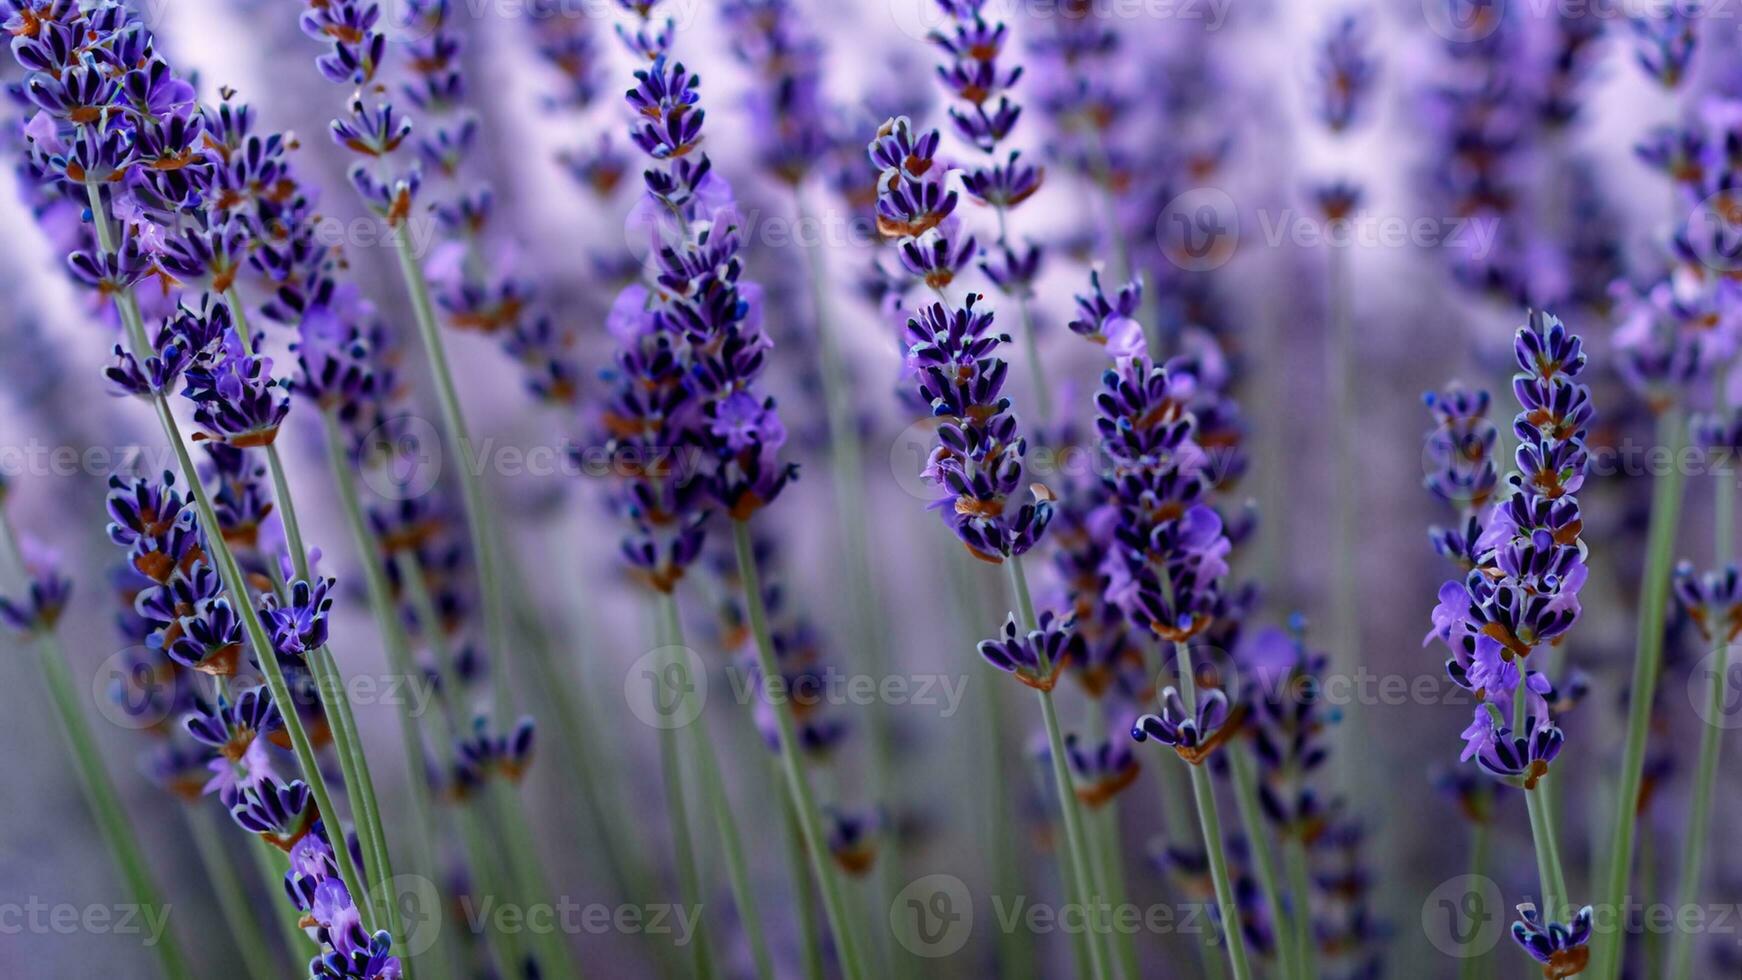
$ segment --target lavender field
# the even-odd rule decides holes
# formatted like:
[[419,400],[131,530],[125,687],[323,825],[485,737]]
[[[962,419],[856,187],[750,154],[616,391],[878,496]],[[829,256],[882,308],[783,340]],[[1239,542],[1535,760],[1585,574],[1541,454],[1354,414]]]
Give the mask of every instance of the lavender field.
[[1742,356],[1742,3],[1697,0],[0,0],[8,56],[0,62],[0,704],[9,737],[0,823],[0,976],[253,980],[1137,978],[1709,978],[1742,976],[1742,747],[1742,573],[1736,563]]

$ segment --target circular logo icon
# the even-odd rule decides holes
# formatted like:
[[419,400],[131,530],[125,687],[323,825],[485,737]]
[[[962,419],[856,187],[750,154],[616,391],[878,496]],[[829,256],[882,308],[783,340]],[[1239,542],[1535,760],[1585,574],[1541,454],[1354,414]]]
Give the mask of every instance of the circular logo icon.
[[644,724],[657,729],[678,729],[688,726],[700,717],[707,697],[708,677],[704,663],[696,652],[684,646],[668,646],[652,650],[638,658],[631,664],[624,681],[624,697],[631,711]]
[[1703,200],[1687,218],[1686,239],[1702,264],[1717,272],[1732,273],[1742,270],[1742,189],[1717,192]]
[[685,218],[662,205],[649,195],[642,195],[624,217],[624,240],[628,251],[640,265],[646,278],[656,277],[660,273],[659,254],[665,248],[682,248],[689,234],[688,222]]
[[1445,40],[1460,43],[1470,43],[1481,40],[1493,34],[1503,22],[1505,0],[1422,0],[1423,14],[1431,30]]
[[1422,906],[1421,923],[1424,933],[1432,945],[1445,955],[1460,959],[1485,955],[1497,945],[1504,931],[1506,917],[1501,890],[1495,881],[1483,875],[1463,875],[1444,882],[1430,893]]
[[[1698,717],[1706,724],[1725,730],[1742,729],[1742,646],[1732,646],[1712,651],[1701,659],[1690,674],[1688,682],[1688,697]],[[1721,683],[1721,697],[1714,699],[1714,685]]]
[[1159,246],[1168,259],[1181,269],[1197,272],[1213,270],[1227,263],[1237,252],[1241,232],[1239,211],[1234,200],[1227,192],[1215,187],[1199,187],[1176,196],[1158,218],[1155,230]]
[[901,33],[915,40],[924,41],[935,31],[942,30],[950,18],[938,0],[888,0],[887,4],[891,19]]
[[420,498],[435,488],[443,468],[443,448],[439,432],[429,421],[414,415],[403,415],[387,419],[364,436],[358,450],[363,481],[374,493],[387,500],[406,500]]
[[923,474],[936,442],[937,421],[928,419],[909,425],[894,437],[889,448],[888,460],[890,473],[900,489],[915,499],[928,502],[937,498],[942,492],[927,480]]
[[421,875],[399,874],[388,878],[382,885],[384,893],[399,911],[404,931],[403,950],[399,938],[395,940],[395,955],[415,957],[433,946],[438,939],[444,924],[443,901],[439,890],[433,881]]
[[184,706],[180,686],[184,681],[185,672],[173,669],[162,654],[143,646],[134,646],[113,653],[98,666],[92,678],[90,692],[98,713],[106,720],[120,728],[137,731],[156,728],[169,721],[179,705]]
[[954,875],[940,873],[926,876],[911,882],[896,895],[889,909],[889,922],[895,938],[908,952],[923,958],[941,958],[953,955],[965,946],[972,932],[974,915],[973,898],[966,884]]

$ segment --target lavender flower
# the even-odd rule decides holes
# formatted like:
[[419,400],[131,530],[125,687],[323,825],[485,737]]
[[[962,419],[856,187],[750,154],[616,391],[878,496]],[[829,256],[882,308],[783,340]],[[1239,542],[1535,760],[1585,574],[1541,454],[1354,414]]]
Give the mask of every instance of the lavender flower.
[[995,668],[1010,674],[1026,685],[1042,691],[1052,691],[1064,667],[1082,655],[1083,642],[1080,634],[1074,631],[1074,621],[1056,617],[1050,610],[1039,614],[1039,629],[1024,633],[1019,629],[1014,615],[1008,616],[1004,625],[1001,638],[982,641],[978,648],[982,657]]
[[1174,749],[1181,758],[1193,765],[1201,765],[1217,749],[1240,730],[1241,718],[1231,707],[1226,694],[1218,689],[1200,692],[1195,712],[1188,712],[1177,689],[1170,686],[1162,694],[1162,711],[1158,714],[1149,714],[1138,718],[1131,730],[1131,737],[1138,742],[1153,740]]
[[[1453,678],[1492,704],[1510,709],[1513,691],[1524,681],[1533,700],[1551,691],[1548,679],[1524,670],[1523,662],[1540,645],[1557,641],[1580,615],[1578,595],[1587,575],[1579,536],[1582,525],[1577,498],[1587,463],[1584,437],[1592,415],[1588,389],[1577,381],[1586,363],[1580,340],[1550,315],[1535,313],[1518,333],[1513,352],[1521,372],[1514,377],[1514,391],[1523,410],[1515,421],[1517,471],[1507,478],[1513,494],[1489,506],[1478,538],[1467,552],[1475,565],[1462,582],[1445,583],[1430,638],[1439,638],[1454,654],[1446,667]],[[1512,776],[1520,759],[1552,760],[1552,753],[1513,753],[1505,760],[1492,755],[1518,741],[1535,746],[1537,732],[1516,735],[1501,728],[1484,705],[1466,732],[1466,758],[1480,757],[1491,771]],[[1549,722],[1545,704],[1530,717],[1553,732],[1556,752],[1560,733]],[[1477,431],[1467,415],[1482,399],[1460,401],[1467,429]]]
[[940,492],[934,506],[974,557],[994,564],[1027,553],[1041,538],[1053,514],[1052,492],[1041,483],[1031,486],[1034,501],[1021,504],[1011,516],[1006,501],[1020,489],[1026,444],[1003,390],[1009,365],[995,354],[1008,335],[992,334],[992,312],[975,308],[981,297],[970,292],[961,308],[949,309],[942,303],[932,304],[906,323],[907,363],[919,395],[939,421],[938,444],[928,458],[923,477]]
[[[26,594],[16,599],[0,596],[0,622],[21,633],[48,633],[54,629],[70,598],[73,585],[72,580],[60,571],[58,556],[28,541],[21,546],[24,550],[26,586]],[[0,498],[4,497],[4,487],[0,485]]]
[[1635,56],[1644,71],[1666,89],[1676,89],[1681,85],[1695,50],[1696,38],[1695,26],[1701,11],[1701,4],[1696,0],[1679,1],[1631,18],[1630,22],[1636,39]]
[[1512,934],[1516,942],[1543,967],[1543,976],[1549,980],[1562,980],[1582,973],[1589,962],[1589,943],[1592,933],[1593,909],[1589,906],[1582,907],[1568,924],[1543,920],[1534,904],[1525,902],[1517,907],[1519,918],[1512,926]]
[[1331,132],[1340,134],[1351,128],[1362,114],[1377,75],[1377,65],[1370,52],[1370,27],[1365,17],[1354,13],[1346,13],[1334,19],[1320,43],[1316,67],[1318,85],[1317,94],[1317,112],[1320,119]]

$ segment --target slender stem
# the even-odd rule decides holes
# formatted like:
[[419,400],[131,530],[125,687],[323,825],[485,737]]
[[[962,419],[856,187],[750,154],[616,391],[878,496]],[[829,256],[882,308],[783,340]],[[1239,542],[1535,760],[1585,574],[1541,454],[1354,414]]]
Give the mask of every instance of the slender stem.
[[[679,679],[683,715],[687,717],[694,711],[695,717],[686,727],[693,738],[692,750],[702,780],[703,802],[719,828],[729,882],[760,980],[773,980],[773,967],[753,891],[740,833],[721,774],[714,742],[707,730],[705,715],[695,706],[695,686],[685,676]],[[660,606],[668,643],[681,647],[685,644],[676,598],[670,593],[660,593]],[[679,660],[679,670],[687,672],[688,665]]]
[[[132,901],[142,909],[169,909],[161,897],[134,831],[83,712],[59,640],[52,632],[43,631],[36,635],[39,665],[78,778],[100,832],[124,878]],[[166,929],[154,946],[163,974],[172,980],[192,977],[179,944],[172,931]]]
[[[1053,396],[1039,349],[1037,327],[1032,318],[1025,284],[1014,295],[1018,310],[1024,347],[1036,400],[1036,407],[1040,420],[1046,425],[1053,421]],[[1008,207],[996,206],[999,241],[1000,245],[1010,248],[1008,233]]]
[[[866,975],[855,930],[849,927],[842,890],[821,829],[821,817],[798,751],[798,735],[790,703],[781,698],[772,706],[777,724],[782,765],[805,846],[822,893],[825,910],[835,939],[841,968],[848,980],[864,980]],[[739,573],[756,647],[758,668],[765,679],[778,676],[761,584],[747,522],[733,521],[733,534]]]
[[[465,850],[473,858],[471,872],[474,877],[468,890],[468,900],[481,894],[488,899],[508,893],[508,887],[502,880],[502,866],[506,861],[491,845],[491,838],[483,831],[481,809],[469,805],[458,808],[457,820]],[[526,976],[525,964],[528,958],[522,944],[522,929],[501,928],[494,931],[488,940],[488,948],[498,976],[505,978]]]
[[[311,742],[298,714],[273,646],[251,598],[241,567],[218,529],[220,525],[198,469],[187,450],[166,397],[160,394],[150,399],[193,497],[219,577],[234,601],[250,643],[255,650],[274,701],[282,707],[283,724],[318,809],[340,837],[339,812],[333,802]],[[114,299],[134,354],[142,358],[149,354],[149,343],[137,302],[131,290],[122,290]],[[375,928],[375,910],[348,847],[334,846],[342,879],[357,902],[366,926]],[[99,184],[86,184],[98,245],[107,256],[115,254],[115,239]]]
[[[1335,412],[1335,499],[1333,515],[1334,559],[1333,594],[1334,668],[1350,676],[1361,661],[1358,613],[1359,565],[1356,560],[1358,509],[1356,444],[1359,422],[1355,390],[1355,344],[1351,302],[1351,258],[1349,245],[1329,245],[1327,286],[1332,338],[1330,384]],[[1371,768],[1355,764],[1361,753],[1342,752],[1346,775]]]
[[[650,902],[658,890],[652,883],[639,835],[624,829],[620,795],[608,787],[610,777],[599,757],[600,741],[591,722],[595,715],[586,688],[576,689],[570,677],[553,661],[553,639],[533,610],[520,612],[512,601],[509,606],[527,636],[523,652],[533,671],[538,692],[548,700],[545,715],[554,716],[560,757],[572,763],[574,776],[573,796],[578,798],[600,840],[592,849],[602,860],[616,890],[627,902]],[[512,551],[504,553],[504,565],[510,599],[531,595],[525,576]],[[566,653],[576,663],[592,663],[586,651],[586,631],[582,629],[565,632],[572,646]],[[663,944],[654,947],[665,953]]]
[[[1477,877],[1485,875],[1487,870],[1490,835],[1487,821],[1471,821],[1470,842],[1470,875]],[[1487,950],[1472,947],[1464,951],[1459,968],[1459,980],[1475,980],[1483,974],[1482,966]],[[1472,933],[1471,943],[1475,938]]]
[[[1655,476],[1646,565],[1639,604],[1637,650],[1631,682],[1627,730],[1606,882],[1600,897],[1610,910],[1620,910],[1626,897],[1635,843],[1639,800],[1652,704],[1661,666],[1671,566],[1683,490],[1680,451],[1686,440],[1680,411],[1672,408],[1659,415],[1657,441],[1670,449],[1670,464]],[[1599,937],[1599,969],[1592,974],[1598,980],[1619,976],[1626,938],[1625,925],[1618,925],[1611,937]]]
[[494,665],[500,673],[495,682],[496,711],[499,723],[508,724],[512,714],[512,696],[509,669],[511,647],[497,569],[497,554],[486,493],[480,474],[473,470],[472,442],[449,364],[429,288],[408,235],[394,235],[396,253],[438,396],[449,450],[457,465],[472,549],[477,567],[480,596]]
[[[1118,928],[1118,913],[1124,903],[1124,890],[1119,849],[1119,829],[1116,799],[1109,799],[1099,810],[1087,810],[1084,815],[1093,860],[1094,887],[1098,897],[1097,910],[1103,901],[1109,910],[1105,940],[1106,962],[1117,966],[1118,975],[1135,980],[1139,976],[1133,934]],[[1099,739],[1107,734],[1104,706],[1099,698],[1089,698],[1086,726],[1093,738]]]
[[[498,828],[497,835],[506,848],[515,888],[528,911],[552,892],[534,845],[533,832],[518,793],[518,783],[497,775],[490,777],[490,800]],[[567,942],[553,908],[552,925],[547,928],[527,928],[539,950],[540,974],[573,980],[580,977]]]
[[254,907],[222,843],[222,831],[212,809],[202,805],[203,799],[182,808],[203,869],[213,888],[213,898],[238,949],[247,975],[257,980],[273,980],[277,969],[264,935],[254,915]]
[[[702,888],[682,766],[682,756],[678,743],[678,730],[670,724],[663,724],[658,727],[658,741],[667,812],[673,842],[681,901],[690,909],[699,908]],[[660,613],[655,616],[656,642],[663,652],[650,680],[655,705],[667,704],[666,680],[675,673],[685,673],[677,682],[682,689],[690,686],[686,666],[670,647],[677,642],[664,615],[662,600]],[[707,924],[699,922],[692,951],[695,975],[700,978],[713,976]]]
[[1252,758],[1252,749],[1248,743],[1230,745],[1232,778],[1237,806],[1262,895],[1268,911],[1276,944],[1276,965],[1284,978],[1296,978],[1292,928],[1284,912],[1275,857],[1270,848],[1258,794],[1258,778]]
[[[1695,786],[1678,881],[1677,909],[1689,909],[1699,897],[1706,860],[1711,822],[1712,800],[1724,732],[1722,721],[1728,701],[1729,644],[1722,644],[1716,652],[1716,659],[1708,679],[1708,706],[1702,731]],[[1678,929],[1672,940],[1669,971],[1670,980],[1687,980],[1691,975],[1694,932]]]
[[787,845],[788,861],[793,877],[793,900],[797,915],[802,959],[807,980],[824,980],[826,971],[813,902],[811,880],[807,870],[802,832],[791,799],[785,799],[779,803],[786,822],[785,840]]
[[1312,909],[1312,884],[1306,845],[1298,836],[1290,835],[1284,843],[1284,855],[1293,903],[1295,932],[1294,947],[1297,958],[1297,976],[1303,978],[1317,976],[1316,967],[1317,952],[1313,934]]
[[1548,921],[1565,921],[1564,904],[1570,899],[1565,891],[1564,876],[1559,870],[1558,848],[1551,828],[1547,825],[1544,802],[1539,796],[1543,783],[1539,780],[1537,789],[1526,791],[1527,809],[1542,882],[1543,902],[1543,914]]
[[[1224,932],[1227,942],[1230,967],[1235,980],[1249,980],[1251,972],[1229,872],[1219,814],[1209,774],[1202,765],[1190,765],[1192,785]],[[1182,697],[1187,714],[1195,714],[1197,707],[1197,691],[1189,644],[1175,643]]]
[[[869,675],[880,678],[891,675],[880,581],[874,568],[868,530],[870,523],[863,470],[864,452],[853,397],[853,386],[845,367],[831,310],[826,255],[819,242],[809,241],[803,248],[814,315],[829,437],[835,512],[840,528],[856,655]],[[900,806],[901,783],[895,778],[888,719],[889,707],[881,702],[865,706],[864,713],[869,766],[869,791],[874,798],[890,806]],[[900,863],[893,852],[878,862],[875,872],[882,902],[893,900]],[[801,226],[812,225],[808,199],[802,188],[795,188],[794,195]],[[901,954],[883,930],[885,952],[892,956]]]
[[[1090,853],[1066,761],[1066,750],[1056,709],[1050,692],[1037,689],[1048,740],[1052,771],[1061,812],[1075,892],[1085,902],[1092,902],[1094,897]],[[1005,561],[1021,625],[1025,631],[1034,631],[1040,628],[1020,557],[1013,556]],[[1098,978],[1109,976],[1101,943],[1097,937],[1091,936],[1088,942],[1091,975]],[[1044,673],[1051,665],[1041,664]]]
[[220,526],[210,501],[165,398],[153,399],[159,418],[194,498],[202,527],[214,529],[206,538],[225,588],[236,602],[249,643],[255,652],[274,702],[282,707],[280,713],[295,756],[315,800],[316,807],[337,839],[334,848],[342,880],[351,894],[368,928],[376,928],[376,907],[369,899],[370,892],[356,866],[349,847],[341,846],[344,836],[339,815],[319,763],[318,755],[295,707],[295,703],[273,645],[249,593],[240,566],[224,538],[214,530]]
[[[324,410],[320,413],[329,465],[365,579],[367,594],[393,671],[409,682],[422,676],[412,656],[408,637],[392,597],[392,591],[381,565],[379,542],[367,525],[343,433],[332,412]],[[430,763],[420,728],[408,699],[400,698],[397,716],[408,765],[408,779],[415,817],[411,833],[417,867],[433,883],[439,883],[441,876],[434,843],[439,835],[429,781]],[[447,974],[443,954],[424,958],[439,977]]]

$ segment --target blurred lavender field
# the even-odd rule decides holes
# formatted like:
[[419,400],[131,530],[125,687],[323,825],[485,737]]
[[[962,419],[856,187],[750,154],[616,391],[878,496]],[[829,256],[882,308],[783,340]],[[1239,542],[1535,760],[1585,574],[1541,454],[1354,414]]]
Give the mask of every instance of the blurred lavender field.
[[1742,871],[1736,822],[1742,578],[1734,569],[1742,299],[1742,7],[1718,0],[310,0],[0,0],[6,30],[0,411],[0,697],[13,735],[0,840],[0,973],[10,976],[397,977],[1717,977],[1742,972]]

